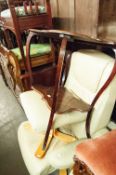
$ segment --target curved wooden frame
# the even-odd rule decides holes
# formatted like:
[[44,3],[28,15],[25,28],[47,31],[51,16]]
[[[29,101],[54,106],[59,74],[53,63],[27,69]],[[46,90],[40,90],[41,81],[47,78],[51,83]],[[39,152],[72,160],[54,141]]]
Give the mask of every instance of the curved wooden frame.
[[[61,38],[62,42],[61,43],[61,48],[59,53],[58,64],[56,72],[55,81],[55,86],[54,93],[53,102],[51,110],[51,114],[50,116],[48,125],[46,133],[44,140],[43,149],[45,149],[49,135],[49,133],[52,127],[52,124],[55,110],[55,106],[57,98],[57,95],[58,89],[61,84],[62,73],[64,68],[63,66],[64,62],[64,58],[66,55],[66,50],[67,42],[73,39],[74,39],[80,42],[83,42],[91,44],[95,44],[102,47],[109,47],[114,48],[116,47],[116,43],[108,41],[108,42],[96,40],[89,38],[84,38],[82,35],[82,38],[77,36],[73,33],[65,32],[66,31],[50,30],[32,30],[34,29],[30,30],[32,36],[36,34],[42,36],[51,36],[57,38]],[[91,106],[87,116],[86,125],[86,131],[87,137],[91,138],[90,131],[90,125],[92,116],[91,114],[94,106],[101,95],[108,86],[116,74],[116,49],[114,49],[115,55],[115,63],[111,72],[111,73],[108,78],[104,84],[98,92],[93,101],[91,104]],[[88,175],[94,175],[89,168],[89,167],[82,162],[77,158],[75,158],[75,164],[73,169],[74,175],[84,175],[85,173]],[[29,46],[27,43],[27,54],[28,52],[27,60],[28,68],[30,71],[29,73],[32,77],[31,72],[31,67],[29,57]],[[33,80],[31,80],[31,83],[33,83]]]
[[94,98],[91,104],[90,109],[87,115],[86,124],[86,134],[88,138],[91,138],[90,129],[90,125],[92,117],[92,114],[91,116],[94,107],[97,101],[102,94],[109,85],[115,76],[116,74],[116,51],[114,48],[115,58],[115,62],[111,72],[108,78],[101,88],[100,89]]
[[[54,53],[55,51],[54,46],[51,40],[51,43],[50,41],[51,47],[51,52],[48,54],[44,54],[46,55],[41,56],[41,59],[38,59],[38,60],[34,58],[34,59],[32,58],[30,58],[30,52],[31,42],[34,36],[39,36],[39,34],[32,32],[30,32],[27,38],[26,47],[26,69],[27,69],[30,76],[31,83],[32,85],[32,67],[34,67],[34,63],[35,61],[37,66],[38,63],[38,65],[42,65],[46,63],[47,64],[52,63],[50,62],[55,62],[55,53]],[[34,62],[32,62],[32,59],[33,59]]]
[[[59,70],[61,71],[63,71],[63,66],[64,62],[65,51],[67,43],[67,41],[69,41],[73,39],[79,40],[81,43],[81,41],[86,43],[100,45],[102,47],[108,47],[115,48],[116,44],[115,42],[109,41],[102,41],[88,37],[78,35],[74,33],[67,32],[58,30],[35,30],[33,29],[29,31],[31,31],[32,35],[34,34],[43,35],[43,36],[47,34],[49,36],[55,37],[58,38],[63,38],[62,41],[61,47],[61,51],[60,51],[58,60],[59,62],[58,64],[59,68],[56,72],[56,78],[55,80],[56,84],[55,91],[55,95],[57,96],[58,87],[61,80],[61,76],[59,73]],[[111,73],[108,78],[104,84],[100,89],[93,100],[90,106],[89,113],[88,111],[86,122],[86,134],[89,139],[91,137],[90,130],[90,125],[92,116],[91,114],[94,107],[97,101],[101,95],[108,86],[116,74],[116,60],[115,58],[115,63]],[[48,127],[50,129],[47,129],[46,135],[50,135],[48,134],[52,125],[53,118],[53,114],[52,114],[50,118],[51,118],[49,122]],[[55,96],[53,102],[55,106],[55,104],[56,98]],[[54,106],[52,106],[53,113],[54,113]],[[28,66],[29,66],[30,66],[29,59],[28,60]],[[60,65],[60,60],[63,63],[61,64]],[[45,139],[45,144],[47,141],[47,139]],[[116,53],[116,51],[114,48],[114,52]],[[27,68],[29,68],[29,70],[31,70],[30,67]],[[28,54],[27,59],[29,56]],[[47,138],[48,136],[44,137]],[[27,53],[29,54],[28,51]],[[64,52],[64,55],[61,54],[63,54]],[[28,45],[27,47],[29,47]],[[29,50],[28,48],[27,50]],[[57,75],[59,74],[59,76]]]
[[[100,89],[94,98],[91,104],[90,109],[87,115],[86,124],[86,132],[87,138],[91,138],[90,130],[90,126],[92,117],[92,112],[95,105],[97,101],[102,94],[109,85],[113,79],[116,75],[116,48],[115,50],[116,46],[116,43],[111,41],[111,43],[113,44],[109,45],[109,41],[104,43],[103,42],[105,41],[101,41],[101,43],[99,43],[98,40],[96,44],[103,46],[110,46],[113,50],[115,54],[115,60],[114,65],[110,74],[106,81]],[[94,175],[94,174],[90,169],[85,163],[78,159],[78,157],[74,156],[74,161],[75,163],[73,167],[73,174],[76,175]]]
[[[0,46],[0,53],[3,57],[3,58],[0,62],[1,65],[2,75],[6,85],[12,90],[13,90],[15,94],[16,89],[17,84],[18,86],[21,92],[22,91],[24,90],[20,77],[21,74],[18,61],[15,55],[10,51],[5,48],[1,45]],[[7,77],[5,73],[5,72],[6,68],[12,78],[13,82],[10,82],[12,81],[8,78],[7,80]],[[5,63],[5,58],[8,61],[6,65],[4,65]],[[4,68],[5,66],[5,70]]]

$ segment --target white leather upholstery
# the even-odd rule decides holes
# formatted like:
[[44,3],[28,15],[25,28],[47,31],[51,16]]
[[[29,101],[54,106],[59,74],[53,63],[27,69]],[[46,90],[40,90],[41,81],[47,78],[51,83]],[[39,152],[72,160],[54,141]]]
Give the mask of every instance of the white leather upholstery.
[[[53,171],[57,169],[67,168],[73,165],[73,157],[75,150],[75,146],[86,139],[85,127],[86,113],[75,111],[69,113],[59,114],[55,114],[53,126],[55,128],[59,128],[64,132],[69,133],[77,137],[77,141],[68,144],[60,141],[58,139],[54,138],[46,155],[43,159],[39,159],[34,156],[34,154],[41,139],[41,132],[44,131],[45,133],[50,114],[50,110],[44,100],[42,95],[32,90],[22,93],[20,97],[22,105],[29,121],[21,124],[18,131],[18,138],[21,150],[24,160],[31,175],[46,175]],[[97,93],[108,77],[112,69],[114,61],[111,57],[105,54],[95,50],[80,50],[80,51],[73,53],[72,56],[70,68],[67,80],[65,86],[76,96],[77,95],[85,101],[90,104]],[[116,96],[115,90],[116,84],[116,76],[109,86],[101,96],[95,105],[92,115],[91,127],[91,131],[92,137],[98,137],[104,134],[108,131],[106,127],[108,125],[113,107],[115,102]],[[30,123],[33,126],[30,130]]]
[[41,160],[35,157],[34,154],[38,146],[38,144],[42,137],[42,135],[41,133],[39,134],[35,132],[34,131],[31,127],[27,122],[25,122],[21,124],[18,131],[18,138],[21,151],[24,161],[27,167],[30,174],[33,175],[37,175],[46,174],[46,175],[51,171],[48,161],[46,157],[43,159],[41,159]]
[[[21,124],[18,130],[18,138],[21,151],[23,158],[28,170],[31,175],[47,175],[57,169],[61,169],[68,168],[72,166],[74,162],[73,161],[75,150],[76,145],[77,145],[82,142],[86,140],[85,139],[79,140],[77,138],[77,141],[70,143],[65,143],[61,141],[56,138],[53,138],[53,140],[47,152],[45,157],[41,159],[35,157],[34,154],[43,136],[43,133],[39,133],[39,134],[33,130],[29,122],[27,121]],[[109,131],[105,128],[103,128],[103,129],[94,134],[93,137],[98,137],[104,134]]]
[[[21,124],[18,130],[18,138],[21,151],[24,161],[31,175],[47,175],[52,172],[59,168],[66,168],[72,165],[73,165],[73,157],[75,150],[76,145],[82,142],[81,140],[78,140],[72,143],[68,144],[58,140],[59,139],[54,138],[49,148],[45,157],[41,159],[35,157],[34,154],[37,149],[38,146],[41,141],[42,137],[44,136],[43,133],[39,133],[39,134],[33,130],[29,122],[27,121]],[[70,153],[71,154],[67,154],[67,149]]]
[[[90,104],[92,101],[95,95],[103,83],[105,81],[108,75],[107,75],[109,64],[111,64],[111,68],[112,67],[114,60],[110,57],[107,55],[101,52],[94,50],[81,50],[77,52],[74,52],[71,59],[72,60],[71,63],[69,72],[65,87],[66,86],[69,90],[70,89],[81,98],[85,101]],[[106,74],[107,76],[105,76]]]
[[[35,91],[31,90],[32,91],[23,92],[20,96],[21,102],[25,112],[28,119],[32,125],[32,126],[35,130],[39,132],[44,131],[45,131],[47,126],[50,114],[50,110],[46,104],[45,99],[44,101],[43,96]],[[75,111],[74,111],[70,113],[61,114],[63,115],[57,114],[55,114],[54,124],[54,128],[58,128],[62,126],[67,125],[71,123],[80,122],[84,120],[85,120],[87,113],[83,113]],[[77,116],[78,114],[78,118]]]
[[[108,77],[112,69],[114,63],[114,59],[113,59],[109,56],[101,52],[94,50],[81,50],[77,52],[74,52],[72,55],[70,68],[67,80],[65,85],[75,96],[77,95],[85,101],[90,104],[98,91],[104,83]],[[38,131],[39,132],[46,130],[47,125],[50,114],[50,111],[43,98],[42,95],[34,91],[29,91],[21,94],[20,99],[21,97],[21,102],[28,119],[32,125],[32,127]],[[116,78],[115,78],[107,89],[101,96],[100,98],[96,104],[93,112],[91,128],[91,133],[93,133],[100,129],[105,127],[108,124],[116,97],[115,88],[116,82]],[[86,113],[82,113],[77,111],[73,111],[73,112],[62,114],[55,114],[54,125],[53,123],[54,128],[57,128],[65,126],[70,124],[72,129],[73,134],[80,138],[84,138],[85,136],[85,125]],[[74,123],[74,128],[73,126]]]
[[108,129],[109,128],[112,130],[116,129],[116,122],[115,124],[112,120],[108,125]]

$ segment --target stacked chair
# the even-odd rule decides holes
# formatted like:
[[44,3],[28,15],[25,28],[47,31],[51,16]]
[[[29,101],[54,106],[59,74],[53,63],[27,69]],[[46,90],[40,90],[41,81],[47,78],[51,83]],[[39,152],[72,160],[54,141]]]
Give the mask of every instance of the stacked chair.
[[[40,2],[39,3],[35,1],[33,2],[30,0],[23,1],[23,0],[9,0],[7,1],[8,5],[8,9],[4,10],[1,12],[0,21],[0,25],[2,32],[3,30],[5,40],[6,42],[6,47],[12,51],[14,55],[14,56],[18,61],[21,72],[21,75],[24,75],[24,72],[26,72],[26,58],[25,60],[26,54],[26,49],[25,42],[22,36],[22,34],[26,38],[28,34],[28,30],[31,28],[42,29],[51,29],[52,27],[52,20],[50,2],[49,0],[44,0]],[[33,68],[38,67],[38,68],[44,66],[54,63],[54,61],[53,50],[49,41],[45,42],[40,41],[40,39],[39,39],[35,41],[31,42],[31,48],[30,57],[31,63]],[[15,36],[15,44],[13,41]]]
[[[61,44],[61,48],[59,52],[58,63],[56,69],[56,76],[55,87],[59,93],[56,93],[54,89],[53,96],[49,93],[47,95],[48,98],[52,98],[52,108],[47,102],[44,95],[42,91],[32,90],[21,93],[20,98],[22,106],[26,114],[28,121],[23,122],[19,127],[18,132],[18,138],[22,156],[29,172],[32,175],[47,175],[59,169],[61,170],[70,168],[74,165],[73,158],[75,153],[75,149],[77,145],[83,142],[88,139],[88,137],[96,138],[108,132],[108,126],[110,122],[111,114],[115,103],[116,97],[115,89],[116,85],[116,80],[115,73],[116,75],[115,60],[110,56],[105,54],[100,51],[91,49],[84,49],[76,51],[71,54],[69,70],[66,78],[63,85],[61,81],[61,77],[63,80],[63,70],[65,69],[63,65],[64,61],[64,57],[67,61],[66,53],[64,45],[66,45],[66,37],[63,37]],[[59,100],[63,102],[59,108],[56,108],[53,112],[54,104],[57,106]],[[61,88],[65,89],[63,98],[60,99],[62,93]],[[81,105],[77,105],[78,102]],[[48,86],[46,89],[49,90]]]

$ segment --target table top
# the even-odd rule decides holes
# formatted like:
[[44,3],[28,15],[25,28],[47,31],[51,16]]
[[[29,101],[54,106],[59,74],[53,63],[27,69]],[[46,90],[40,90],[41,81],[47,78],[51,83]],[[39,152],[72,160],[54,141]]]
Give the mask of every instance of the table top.
[[81,35],[77,33],[70,32],[63,30],[43,30],[31,29],[28,31],[33,32],[39,35],[52,36],[58,38],[56,37],[64,38],[62,37],[66,37],[70,40],[74,39],[78,41],[85,42],[93,44],[102,45],[115,48],[116,46],[116,41],[111,38],[93,38],[85,35]]

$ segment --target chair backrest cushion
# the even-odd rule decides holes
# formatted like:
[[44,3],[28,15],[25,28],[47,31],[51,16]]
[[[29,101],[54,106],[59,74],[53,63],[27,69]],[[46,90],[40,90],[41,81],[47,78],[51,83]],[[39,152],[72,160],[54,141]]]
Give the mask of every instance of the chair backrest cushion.
[[[106,74],[105,72],[109,65],[110,63],[111,65],[114,61],[111,57],[99,51],[95,50],[88,50],[84,49],[86,50],[79,50],[78,52],[74,52],[72,55],[70,68],[66,84],[66,87],[76,94],[81,98],[89,103],[92,101],[95,95],[103,84],[104,83],[101,83],[104,73]],[[108,75],[107,76],[108,78]]]
[[[71,63],[69,71],[67,80],[65,85],[73,94],[78,96],[90,105],[95,96],[99,90],[101,88],[108,78],[112,70],[114,63],[114,59],[106,54],[96,50],[88,50],[84,49],[86,50],[81,50],[72,54]],[[94,109],[92,115],[91,128],[90,128],[92,133],[93,133],[102,128],[106,127],[110,119],[111,114],[112,112],[116,97],[115,89],[116,85],[116,78],[113,79],[113,80],[104,92],[100,97],[94,107]]]

